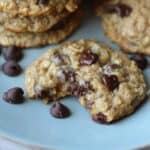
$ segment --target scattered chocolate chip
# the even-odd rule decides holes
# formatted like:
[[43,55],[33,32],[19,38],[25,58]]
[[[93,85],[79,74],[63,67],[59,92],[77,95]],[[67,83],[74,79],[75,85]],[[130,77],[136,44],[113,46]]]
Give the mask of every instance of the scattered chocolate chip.
[[92,116],[93,121],[100,123],[107,123],[107,119],[105,115],[101,113],[99,113],[97,114]]
[[65,80],[70,82],[71,83],[76,82],[76,73],[72,71],[64,71],[65,76]]
[[78,97],[86,95],[86,94],[89,90],[93,90],[92,89],[89,83],[87,82],[83,85],[79,85],[77,82],[75,83],[70,84],[69,89],[68,87],[68,91],[72,94],[71,95]]
[[9,61],[5,62],[2,66],[2,70],[6,75],[11,76],[15,76],[19,75],[22,71],[22,70],[21,66],[14,61]]
[[143,70],[147,68],[146,67],[148,66],[148,60],[146,59],[147,58],[142,55],[135,55],[131,57],[131,60],[134,60],[139,68]]
[[10,46],[12,47],[3,47],[2,50],[3,55],[6,60],[9,60],[18,61],[22,58],[23,54],[22,53],[22,49],[15,46]]
[[37,0],[36,4],[43,4],[44,5],[48,3],[48,0]]
[[107,86],[107,88],[111,91],[112,91],[119,86],[119,84],[118,77],[115,75],[108,75],[104,74],[102,77],[102,83]]
[[119,4],[111,4],[105,5],[105,11],[109,13],[117,13],[120,17],[124,18],[122,17],[126,17],[130,15],[132,11],[132,8],[131,7],[127,5],[122,3],[117,3]]
[[86,51],[85,51],[81,54],[80,59],[81,60],[79,60],[81,65],[90,65],[95,64],[98,60],[98,55],[94,53],[89,50],[88,50]]
[[12,88],[8,90],[8,91],[4,93],[3,98],[6,102],[13,104],[19,104],[24,102],[24,98],[23,94],[24,96],[24,91],[20,88],[18,87],[14,87],[16,88]]
[[70,114],[71,114],[69,109],[67,109],[69,108],[59,102],[57,102],[55,103],[51,106],[50,112],[53,117],[58,118],[65,118],[70,116]]

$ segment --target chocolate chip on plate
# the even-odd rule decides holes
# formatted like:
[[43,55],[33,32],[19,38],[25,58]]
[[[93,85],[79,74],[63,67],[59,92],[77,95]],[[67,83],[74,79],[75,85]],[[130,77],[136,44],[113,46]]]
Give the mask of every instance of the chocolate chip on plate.
[[112,91],[119,86],[119,84],[118,77],[115,75],[108,75],[104,74],[102,77],[102,83],[107,86],[107,88],[111,91]]
[[132,11],[132,8],[131,7],[127,5],[122,3],[117,3],[119,4],[109,4],[104,6],[106,7],[104,7],[106,12],[111,13],[117,13],[120,17],[124,18],[122,17],[126,17],[130,15]]
[[2,66],[2,70],[6,75],[11,76],[15,76],[19,75],[22,71],[22,70],[21,66],[14,61],[9,61],[5,62]]
[[94,53],[89,50],[88,50],[86,51],[85,51],[81,54],[80,59],[81,60],[79,60],[81,65],[90,65],[95,64],[98,60],[98,55]]
[[71,113],[70,112],[69,108],[59,102],[54,103],[51,107],[50,112],[53,117],[58,118],[64,118],[69,117]]
[[13,104],[19,104],[24,102],[24,98],[23,94],[24,96],[24,91],[20,88],[18,87],[14,87],[16,88],[12,88],[8,90],[8,91],[3,94],[3,99],[7,102]]
[[92,116],[93,121],[97,122],[98,123],[107,123],[107,119],[105,115],[101,113],[99,113],[97,114]]
[[6,60],[10,60],[17,61],[21,60],[22,56],[23,56],[22,51],[22,49],[15,46],[10,46],[12,47],[3,47],[2,50],[3,55]]
[[135,55],[131,57],[131,60],[134,60],[139,68],[143,70],[147,68],[146,67],[148,66],[148,60],[146,59],[147,58],[142,55]]

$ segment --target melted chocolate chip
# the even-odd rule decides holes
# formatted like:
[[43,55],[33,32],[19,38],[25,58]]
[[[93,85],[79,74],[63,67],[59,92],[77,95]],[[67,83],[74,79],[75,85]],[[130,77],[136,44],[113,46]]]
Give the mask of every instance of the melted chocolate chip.
[[22,70],[21,66],[14,61],[9,61],[5,62],[2,66],[2,70],[6,75],[11,76],[15,76],[19,75],[22,71]]
[[72,94],[71,95],[78,97],[86,95],[89,90],[91,89],[92,90],[91,86],[90,86],[89,82],[87,82],[83,85],[79,85],[77,82],[75,83],[70,84],[68,91]]
[[48,93],[48,91],[46,90],[36,90],[36,97],[40,99],[42,99],[46,97],[47,97]]
[[119,84],[118,77],[115,75],[108,75],[104,74],[102,77],[102,82],[106,87],[107,85],[107,88],[111,91],[112,91],[119,86]]
[[7,60],[19,61],[22,57],[23,56],[22,51],[23,50],[15,46],[10,46],[12,47],[3,47],[2,50],[4,58]]
[[36,98],[41,99],[48,98],[51,102],[53,99],[53,97],[50,91],[51,90],[46,89],[42,89],[42,90],[37,89],[35,90],[36,96]]
[[126,17],[130,15],[132,11],[132,8],[131,7],[127,5],[122,3],[117,3],[119,4],[111,4],[105,5],[105,8],[106,12],[111,13],[117,13],[120,17],[124,18],[122,17]]
[[81,65],[90,65],[95,64],[98,60],[98,55],[94,53],[89,50],[88,50],[86,51],[85,51],[81,54],[80,59],[81,60],[79,60]]
[[107,119],[105,115],[101,113],[99,113],[97,114],[92,116],[92,118],[95,122],[102,123],[107,123]]
[[12,88],[8,90],[8,91],[4,93],[3,98],[6,102],[13,104],[19,104],[24,102],[24,96],[23,98],[24,93],[22,89],[18,87],[14,87],[16,88]]
[[71,114],[69,109],[64,105],[59,102],[54,103],[51,107],[50,112],[53,117],[58,118],[65,118],[70,116],[70,114]]
[[76,82],[76,73],[72,71],[64,71],[65,76],[65,80],[70,82],[71,83]]
[[131,57],[131,60],[134,60],[139,68],[143,70],[147,68],[146,67],[148,66],[148,60],[146,59],[147,58],[142,55],[135,55]]

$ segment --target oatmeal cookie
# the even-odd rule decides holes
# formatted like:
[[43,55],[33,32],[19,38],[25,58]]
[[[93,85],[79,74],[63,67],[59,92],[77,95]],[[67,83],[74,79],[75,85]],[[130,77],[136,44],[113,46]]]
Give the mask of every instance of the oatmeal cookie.
[[65,9],[66,9],[70,12],[74,12],[78,7],[78,6],[81,1],[82,0],[0,0],[0,11],[7,12],[15,15],[20,14],[24,16],[36,16],[44,14],[48,12],[53,13],[60,13]]
[[25,75],[25,82],[27,94],[29,98],[34,99],[38,98],[42,99],[46,102],[54,101],[66,96],[70,95],[78,97],[81,104],[86,107],[89,111],[94,121],[105,123],[109,123],[119,119],[130,114],[135,111],[136,107],[139,106],[144,99],[146,95],[147,87],[141,70],[137,66],[134,61],[129,60],[124,54],[120,52],[114,51],[105,45],[99,42],[92,40],[81,40],[69,42],[61,46],[61,47],[50,50],[38,59],[32,64],[27,68]]
[[54,44],[58,43],[63,40],[71,34],[80,24],[82,16],[82,12],[80,11],[78,11],[71,15],[74,17],[70,16],[61,22],[55,25],[54,27],[47,31],[46,32],[38,33],[25,32],[23,33],[15,33],[4,29],[4,28],[1,24],[0,27],[0,44],[3,46],[12,46],[14,45],[18,47],[35,47],[50,44]]
[[7,13],[1,12],[0,13],[0,24],[4,26],[5,29],[14,32],[42,32],[46,31],[59,22],[70,14],[70,13],[66,10],[59,14],[49,14],[37,16],[28,16],[14,15],[16,16]]
[[150,0],[108,0],[100,4],[100,2],[96,5],[96,9],[97,15],[102,17],[102,23],[107,36],[115,42],[119,44],[121,48],[127,52],[132,53],[139,53],[147,55],[150,55],[150,14],[149,16],[150,10]]

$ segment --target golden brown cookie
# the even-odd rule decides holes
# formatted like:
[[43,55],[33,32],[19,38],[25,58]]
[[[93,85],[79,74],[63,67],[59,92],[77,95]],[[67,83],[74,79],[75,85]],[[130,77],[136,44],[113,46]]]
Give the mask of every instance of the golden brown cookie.
[[80,0],[0,0],[0,11],[7,12],[16,15],[20,14],[24,16],[36,16],[44,14],[48,12],[53,14],[57,13],[61,13],[64,9],[66,9],[70,12],[74,12],[78,7],[78,4],[82,1]]
[[63,40],[71,34],[79,25],[81,21],[82,16],[82,12],[80,10],[71,15],[74,17],[70,16],[65,20],[64,20],[56,25],[48,31],[40,33],[33,33],[29,32],[19,33],[15,33],[4,29],[4,28],[1,24],[0,27],[0,44],[4,46],[10,46],[14,45],[20,47],[35,47],[43,45],[54,44],[58,43]]
[[135,111],[136,107],[140,105],[142,101],[143,102],[146,95],[147,88],[142,71],[138,68],[135,62],[128,59],[127,56],[120,52],[114,51],[107,46],[99,42],[92,40],[81,40],[77,41],[69,42],[59,47],[49,51],[39,58],[33,63],[29,67],[26,72],[25,77],[25,82],[27,94],[29,98],[35,99],[37,98],[42,99],[47,102],[51,102],[57,100],[61,98],[69,95],[78,97],[81,104],[86,107],[89,111],[94,121],[105,123],[109,123],[119,119],[130,114]]
[[139,53],[147,55],[150,55],[150,14],[149,16],[150,10],[150,1],[148,0],[109,0],[102,3],[99,3],[96,8],[97,15],[101,16],[102,18],[102,23],[107,36],[112,40],[120,45],[121,49],[122,47],[124,51],[131,53]]

